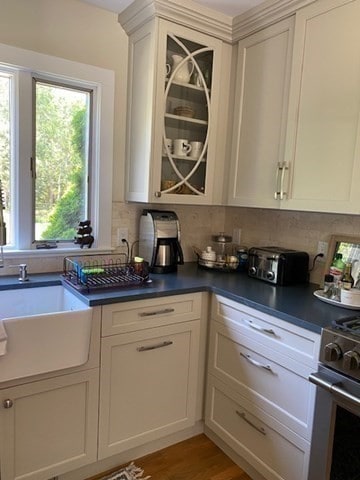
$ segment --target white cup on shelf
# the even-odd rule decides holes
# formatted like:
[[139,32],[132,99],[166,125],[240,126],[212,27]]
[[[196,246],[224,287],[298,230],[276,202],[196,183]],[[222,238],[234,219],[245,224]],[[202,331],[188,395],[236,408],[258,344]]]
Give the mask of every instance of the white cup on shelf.
[[192,148],[187,139],[175,139],[174,142],[174,155],[177,156],[186,156],[191,152]]
[[167,146],[170,153],[173,153],[173,140],[170,138],[166,138],[165,141],[165,143],[163,143],[163,154],[166,155],[168,154],[166,147]]
[[191,149],[191,156],[196,159],[198,159],[200,156],[203,150],[203,146],[204,146],[203,142],[199,141],[192,141],[191,143],[190,141]]

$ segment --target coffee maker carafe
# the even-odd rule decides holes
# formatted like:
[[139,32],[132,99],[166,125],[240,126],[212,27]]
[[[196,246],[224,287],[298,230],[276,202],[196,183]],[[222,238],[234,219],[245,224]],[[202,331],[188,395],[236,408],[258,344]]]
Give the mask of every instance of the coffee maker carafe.
[[149,271],[153,273],[169,273],[177,270],[177,264],[184,264],[183,255],[180,243],[180,227],[177,215],[173,212],[169,211],[153,210],[144,210],[140,218],[139,245],[139,256],[149,263]]

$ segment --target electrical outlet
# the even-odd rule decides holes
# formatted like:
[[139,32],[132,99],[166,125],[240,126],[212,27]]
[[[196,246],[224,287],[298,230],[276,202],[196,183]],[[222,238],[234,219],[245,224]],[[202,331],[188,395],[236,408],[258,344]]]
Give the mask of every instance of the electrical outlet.
[[241,229],[239,228],[234,228],[233,231],[233,236],[232,240],[234,244],[240,245],[241,241]]
[[324,261],[325,261],[325,257],[327,256],[328,248],[328,242],[320,241],[318,243],[317,254],[321,254],[325,255],[321,258],[318,259]]
[[127,227],[119,227],[117,230],[117,246],[124,246],[124,244],[122,241],[123,239],[127,241],[129,241],[128,236],[129,236],[129,232]]

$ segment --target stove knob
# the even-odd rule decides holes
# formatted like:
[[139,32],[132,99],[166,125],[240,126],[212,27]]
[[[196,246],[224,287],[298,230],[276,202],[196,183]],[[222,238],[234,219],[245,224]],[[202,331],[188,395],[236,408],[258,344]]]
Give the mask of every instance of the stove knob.
[[255,275],[257,272],[257,271],[256,267],[251,267],[249,268],[249,272],[251,275]]
[[347,371],[356,370],[360,368],[360,356],[357,352],[353,351],[349,351],[344,354],[344,369]]
[[338,344],[334,343],[330,343],[325,346],[324,352],[324,356],[326,361],[336,361],[340,360],[342,356],[342,352],[341,349]]
[[274,272],[272,271],[267,271],[266,274],[266,278],[269,280],[274,280],[275,276]]

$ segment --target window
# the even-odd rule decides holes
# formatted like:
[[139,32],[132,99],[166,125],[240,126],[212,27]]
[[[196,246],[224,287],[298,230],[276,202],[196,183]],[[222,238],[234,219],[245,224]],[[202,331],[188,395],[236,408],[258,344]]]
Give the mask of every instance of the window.
[[91,123],[90,118],[92,91],[72,88],[68,85],[58,85],[33,78],[33,103],[35,107],[35,122],[34,126],[32,168],[34,204],[34,241],[73,241],[76,233],[76,225],[89,217],[88,174],[91,164],[89,141],[91,133]]
[[114,74],[110,71],[0,44],[0,179],[3,185],[5,205],[5,220],[7,228],[7,250],[35,250],[39,243],[54,241],[58,248],[76,248],[73,243],[78,222],[91,219],[96,248],[108,250],[111,246],[112,162],[113,147],[112,143],[114,95]]

